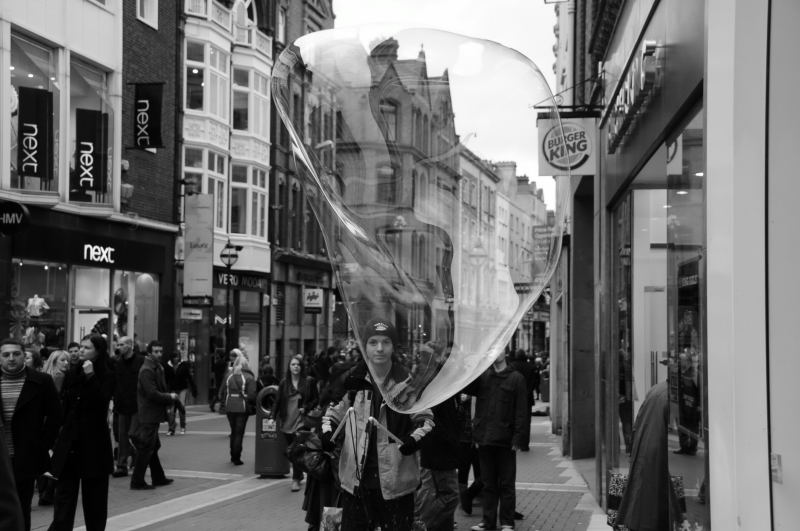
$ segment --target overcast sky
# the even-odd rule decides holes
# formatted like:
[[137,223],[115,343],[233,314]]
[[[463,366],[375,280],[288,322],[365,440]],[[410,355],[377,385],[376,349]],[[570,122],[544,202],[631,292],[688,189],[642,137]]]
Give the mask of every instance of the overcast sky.
[[[540,0],[334,0],[335,26],[340,27],[380,23],[400,24],[415,27],[430,27],[494,41],[519,51],[535,63],[553,90],[554,76],[552,68],[555,59],[552,48],[556,41],[553,29],[556,22],[554,7]],[[537,182],[538,186],[545,189],[545,196],[549,208],[554,208],[554,183],[551,177],[539,177],[535,154],[537,146],[531,145],[531,158],[524,160],[516,160],[519,174],[526,174]]]

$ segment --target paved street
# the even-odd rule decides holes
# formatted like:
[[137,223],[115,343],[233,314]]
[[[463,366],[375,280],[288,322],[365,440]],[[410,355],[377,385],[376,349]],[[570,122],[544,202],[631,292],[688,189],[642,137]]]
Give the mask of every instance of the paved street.
[[[301,492],[291,493],[289,478],[260,479],[253,473],[255,422],[250,419],[243,457],[246,465],[238,467],[229,462],[226,417],[208,412],[207,406],[189,406],[187,435],[171,437],[162,434],[161,458],[169,477],[176,479],[172,485],[151,491],[132,491],[128,489],[129,478],[110,479],[108,531],[139,530],[261,530],[306,531]],[[604,518],[584,482],[569,460],[560,457],[558,437],[551,435],[548,417],[534,416],[532,420],[532,443],[530,451],[518,454],[517,493],[517,510],[525,515],[525,519],[518,522],[516,529],[527,531],[567,530],[576,531],[607,529]],[[52,507],[37,507],[34,502],[32,529],[46,529],[52,517]],[[476,506],[472,516],[465,516],[458,508],[456,516],[458,530],[468,529],[480,520],[480,508]],[[82,514],[79,507],[76,524],[82,530]]]

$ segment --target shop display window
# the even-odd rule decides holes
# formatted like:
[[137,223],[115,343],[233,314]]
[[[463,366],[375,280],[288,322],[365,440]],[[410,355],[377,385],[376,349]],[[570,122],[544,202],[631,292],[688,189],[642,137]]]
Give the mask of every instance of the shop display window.
[[56,51],[12,32],[10,43],[10,157],[10,188],[35,192],[57,192],[59,111],[60,92],[57,80],[57,55]]
[[147,273],[141,273],[125,271],[114,271],[114,278],[112,300],[112,316],[113,328],[115,337],[133,336],[135,341],[144,344],[158,337],[158,305],[159,285],[157,276]]
[[708,424],[705,387],[708,376],[705,367],[705,213],[703,135],[703,111],[699,110],[687,118],[685,125],[668,138],[638,173],[629,192],[616,206],[612,215],[611,359],[606,371],[610,385],[607,397],[609,422],[604,442],[608,472],[625,471],[629,465],[636,416],[648,392],[660,382],[666,382],[669,400],[668,452],[670,474],[682,478],[685,492],[687,529],[710,529],[708,485]]
[[108,77],[106,73],[84,62],[73,59],[70,65],[70,151],[69,200],[73,202],[83,202],[110,205],[112,198],[112,167],[111,162],[113,158],[111,136],[113,129],[113,116],[108,95]]
[[14,258],[12,262],[13,266],[11,285],[10,311],[11,315],[9,335],[22,340],[26,348],[36,348],[47,347],[51,349],[64,349],[67,341],[68,269],[65,264],[23,260]]

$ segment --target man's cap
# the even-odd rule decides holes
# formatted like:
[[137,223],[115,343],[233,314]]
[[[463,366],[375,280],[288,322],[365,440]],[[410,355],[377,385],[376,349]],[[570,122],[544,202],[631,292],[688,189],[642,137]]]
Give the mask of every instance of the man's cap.
[[393,345],[397,343],[397,334],[394,325],[386,319],[377,318],[369,321],[363,329],[362,339],[365,343],[371,337],[377,335],[381,335],[389,337],[392,341]]

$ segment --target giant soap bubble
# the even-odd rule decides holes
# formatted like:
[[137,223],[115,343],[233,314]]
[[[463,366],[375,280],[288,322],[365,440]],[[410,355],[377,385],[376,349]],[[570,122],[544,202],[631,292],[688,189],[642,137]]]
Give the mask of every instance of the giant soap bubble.
[[[540,71],[527,57],[496,43],[430,29],[402,29],[373,26],[330,30],[309,34],[297,40],[277,58],[273,74],[273,98],[293,145],[294,162],[322,232],[339,291],[368,366],[388,405],[399,412],[414,412],[432,406],[453,395],[485,371],[506,346],[528,310],[540,296],[554,268],[560,246],[561,221],[524,194],[528,180],[516,175],[515,162],[537,157],[536,119],[543,105],[552,105],[552,95]],[[392,357],[368,355],[364,327],[376,318],[394,341]],[[320,119],[318,107],[334,110]],[[301,82],[306,85],[305,97],[296,88]]]

